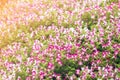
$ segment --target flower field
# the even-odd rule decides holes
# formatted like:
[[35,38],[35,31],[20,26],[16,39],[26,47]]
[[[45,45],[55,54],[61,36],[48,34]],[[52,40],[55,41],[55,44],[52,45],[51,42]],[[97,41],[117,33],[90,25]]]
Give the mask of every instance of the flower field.
[[0,80],[120,80],[120,0],[4,0],[7,1],[1,8],[0,11]]

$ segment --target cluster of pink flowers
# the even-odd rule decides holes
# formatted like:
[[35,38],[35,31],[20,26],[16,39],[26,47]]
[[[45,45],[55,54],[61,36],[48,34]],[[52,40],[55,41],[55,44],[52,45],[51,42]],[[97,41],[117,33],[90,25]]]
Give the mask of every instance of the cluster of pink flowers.
[[[50,2],[40,0],[36,0],[32,3],[26,2],[21,2],[23,3],[18,2],[16,8],[10,10],[11,12],[16,10],[16,13],[14,13],[10,20],[14,22],[12,24],[8,19],[6,25],[22,23],[25,25],[29,25],[29,20],[34,21],[34,20],[38,21],[42,21],[45,23],[39,24],[37,28],[31,27],[35,25],[31,24],[28,32],[22,32],[17,35],[19,40],[12,43],[3,48],[0,49],[0,80],[51,80],[49,79],[58,80],[70,80],[79,79],[83,80],[102,79],[108,80],[107,79],[120,80],[120,23],[119,19],[120,13],[120,3],[113,3],[109,5],[105,6],[98,6],[101,4],[93,5],[88,6],[90,7],[85,7],[87,3],[86,0],[84,1],[84,8],[79,4],[82,4],[81,0],[54,0]],[[44,21],[45,18],[45,22]]]

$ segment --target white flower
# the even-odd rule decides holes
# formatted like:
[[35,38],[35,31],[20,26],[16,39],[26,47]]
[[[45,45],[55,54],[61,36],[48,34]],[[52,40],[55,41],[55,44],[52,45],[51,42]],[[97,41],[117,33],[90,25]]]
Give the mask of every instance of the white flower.
[[70,28],[70,31],[74,32],[75,31],[74,28]]
[[98,78],[97,80],[103,80],[99,78]]
[[79,77],[78,80],[81,80]]

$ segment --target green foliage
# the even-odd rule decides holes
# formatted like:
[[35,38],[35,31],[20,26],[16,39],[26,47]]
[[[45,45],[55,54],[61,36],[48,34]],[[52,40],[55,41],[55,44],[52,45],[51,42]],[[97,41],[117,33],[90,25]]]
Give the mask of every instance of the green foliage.
[[115,43],[120,43],[120,36],[113,36],[112,39]]
[[93,78],[89,76],[88,75],[86,80],[97,80],[97,78]]
[[81,18],[83,22],[89,23],[91,20],[91,14],[89,12],[85,12],[82,16]]
[[[91,10],[93,11],[87,12],[86,11],[83,15],[82,13],[81,19],[84,23],[83,27],[84,25],[85,27],[85,23],[86,25],[89,30],[93,30],[91,29],[95,28],[96,25],[98,20],[98,16],[97,11]],[[91,17],[94,16],[94,18]]]
[[[48,9],[48,14],[49,16],[44,15],[44,19],[43,19],[39,21],[35,20],[33,21],[29,21],[28,25],[19,24],[15,25],[17,26],[17,29],[15,30],[12,28],[11,28],[9,33],[7,32],[5,32],[5,36],[1,37],[0,38],[1,43],[0,44],[0,48],[6,46],[10,44],[10,45],[14,42],[19,42],[23,45],[22,46],[21,48],[25,48],[26,49],[22,51],[22,49],[17,51],[14,55],[10,56],[9,57],[5,56],[2,58],[1,59],[5,61],[6,60],[15,64],[19,62],[15,56],[17,55],[15,54],[20,54],[22,58],[21,67],[20,65],[21,71],[14,70],[16,71],[16,79],[20,76],[22,79],[23,80],[29,75],[26,71],[26,68],[28,68],[32,69],[34,65],[33,66],[34,62],[30,65],[23,65],[24,62],[26,62],[28,57],[34,57],[38,56],[39,59],[43,59],[45,57],[46,62],[43,64],[44,63],[39,63],[39,68],[45,70],[47,69],[47,66],[48,62],[52,59],[48,56],[50,55],[46,55],[42,58],[43,55],[36,54],[32,49],[34,41],[35,40],[39,40],[43,45],[40,49],[40,51],[44,51],[43,50],[48,48],[49,43],[51,44],[53,43],[54,45],[54,41],[51,43],[50,39],[49,39],[51,35],[54,38],[59,31],[57,32],[56,33],[53,29],[49,30],[45,29],[36,31],[38,27],[41,26],[45,26],[46,28],[54,24],[56,27],[60,27],[63,26],[63,27],[68,29],[72,27],[75,29],[77,25],[73,24],[76,23],[74,22],[79,20],[78,15],[79,12],[73,13],[72,17],[70,14],[64,13],[64,12],[69,11],[73,11],[74,9],[73,7],[69,7],[69,6],[65,8],[67,9],[63,9],[63,12],[62,16],[63,20],[60,21],[63,23],[59,24],[58,21],[58,15],[59,13],[55,10],[50,11],[50,13]],[[90,70],[92,66],[91,62],[95,60],[100,59],[101,61],[100,65],[99,62],[97,65],[101,67],[105,67],[107,65],[105,64],[113,65],[117,68],[119,68],[120,66],[120,55],[118,54],[116,59],[113,59],[114,49],[112,49],[112,46],[105,48],[102,47],[102,43],[98,42],[95,42],[95,49],[96,47],[98,51],[100,51],[98,55],[94,57],[89,56],[91,57],[87,60],[89,61],[83,61],[81,58],[82,64],[83,65],[79,65],[77,61],[79,61],[80,58],[75,58],[78,60],[76,61],[72,59],[68,60],[65,59],[66,50],[64,50],[60,51],[62,57],[62,61],[63,65],[62,66],[55,62],[56,58],[56,56],[53,57],[53,62],[55,66],[54,72],[61,75],[63,80],[63,78],[67,75],[70,76],[74,74],[75,74],[76,69],[81,69],[82,66],[83,68],[87,66]],[[87,33],[85,29],[87,28],[89,30],[98,29],[97,22],[98,22],[98,18],[102,18],[102,15],[100,14],[95,10],[91,10],[91,11],[83,13],[81,17],[81,21],[83,21],[82,26],[82,31],[79,33],[75,35],[71,30],[70,34],[69,31],[67,34],[63,33],[60,33],[60,37],[58,41],[56,42],[58,46],[60,46],[70,42],[75,45],[77,43],[81,43],[79,48],[76,48],[76,46],[72,46],[72,47],[71,51],[70,49],[71,55],[75,53],[79,49],[81,53],[81,48],[83,47],[87,48],[87,53],[86,51],[85,56],[88,54],[92,55],[93,48],[91,44],[91,43],[88,42],[88,38],[86,38],[85,37],[81,39],[81,35],[83,35]],[[107,38],[109,33],[107,33],[107,26],[111,26],[110,23],[111,15],[114,17],[118,17],[118,11],[119,13],[118,6],[114,6],[112,12],[114,13],[108,12],[106,12],[106,17],[107,25],[104,25],[101,21],[100,26],[102,27],[106,30],[105,33],[106,34],[102,37],[99,37],[104,39],[104,42],[107,42]],[[120,36],[113,36],[111,43],[120,43]],[[103,58],[101,53],[106,50],[109,50],[110,52],[110,56],[108,53],[107,58],[109,61],[106,60],[106,58]],[[16,36],[21,33],[25,33],[24,39],[28,38],[28,41],[26,42],[20,37]],[[47,0],[49,1],[43,1],[43,4],[49,5],[53,5],[52,4],[51,0]],[[87,79],[85,80],[97,80],[97,78],[91,78],[91,77],[88,73]],[[61,3],[57,2],[59,3],[57,4],[59,8],[63,8],[66,7],[60,2]],[[46,50],[48,54],[53,52],[54,53],[53,55],[58,51],[56,50],[51,50],[53,51]],[[117,0],[109,0],[108,3],[108,4],[113,2],[117,3],[119,1]],[[35,31],[38,33],[33,36],[32,38],[31,36],[31,32],[33,31]],[[76,41],[76,35],[80,38],[79,41],[81,42]],[[73,40],[68,40],[68,35],[72,37]],[[94,71],[97,75],[98,70],[94,70],[93,73]],[[41,15],[37,12],[34,12],[39,16]],[[47,72],[47,76],[53,71],[51,70],[48,74]],[[104,6],[106,5],[102,3],[99,5]],[[0,67],[0,68],[4,69],[4,66]],[[52,80],[56,80],[53,76]],[[45,38],[45,40],[41,37],[44,36]],[[30,0],[32,4],[32,2],[34,0]],[[47,9],[42,10],[45,12],[46,10]],[[120,73],[118,73],[118,76],[120,76]],[[49,80],[49,78],[46,78],[46,80]],[[30,28],[34,29],[31,31]],[[95,38],[98,37],[93,35]],[[88,35],[87,37],[90,35],[88,33]],[[39,80],[39,78],[35,79],[37,80],[38,79]],[[90,37],[92,38],[91,34]],[[80,74],[82,72],[81,70]],[[59,41],[60,39],[60,43]],[[0,76],[1,78],[1,74]]]
[[20,62],[16,59],[17,58],[13,56],[9,56],[8,61],[14,63]]
[[111,14],[112,13],[108,12],[106,14],[106,20],[110,21],[108,20],[110,20],[110,16]]
[[116,60],[115,58],[114,62],[117,68],[119,68],[120,66],[120,54],[118,54]]
[[26,78],[28,75],[28,73],[26,71],[26,67],[22,66],[21,69],[21,71],[16,71],[16,75],[14,76],[16,76],[16,80],[17,80],[18,77],[21,77],[22,80],[26,80]]
[[30,22],[28,26],[25,27],[29,29],[28,30],[31,28],[33,28],[33,30],[40,26],[41,23],[38,21],[34,21]]
[[104,7],[105,6],[105,2],[103,2],[105,1],[101,2],[99,6]]
[[104,6],[109,5],[112,3],[118,3],[120,1],[118,0],[107,0],[100,3],[101,8],[102,7],[106,7]]
[[118,0],[108,0],[107,3],[108,4],[114,3],[118,3],[120,1]]
[[76,62],[72,60],[65,60],[64,59],[63,64],[62,66],[56,65],[54,71],[55,73],[59,74],[64,75],[68,74],[70,76],[74,74],[75,74],[75,70],[79,67],[78,66],[77,62]]
[[120,79],[120,72],[118,72],[117,75]]
[[103,48],[101,44],[98,44],[97,46],[97,50],[99,50],[101,52],[105,50],[105,48]]
[[118,17],[119,16],[118,13],[120,12],[118,6],[114,5],[116,6],[113,6],[113,11],[114,17]]

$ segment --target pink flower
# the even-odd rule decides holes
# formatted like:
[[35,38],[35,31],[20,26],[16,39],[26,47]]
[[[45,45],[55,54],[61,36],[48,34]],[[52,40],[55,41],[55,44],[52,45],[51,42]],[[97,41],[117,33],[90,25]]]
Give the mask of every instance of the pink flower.
[[22,57],[23,56],[19,55],[15,57],[19,60],[18,61],[22,62]]
[[96,74],[95,76],[95,73],[91,73],[91,77],[94,78],[95,78]]
[[20,76],[18,76],[17,80],[22,80]]
[[83,64],[80,60],[78,64],[81,65]]
[[74,55],[73,53],[73,57],[75,60],[78,56],[79,55],[75,53]]
[[40,71],[39,74],[40,79],[43,79],[45,75],[46,74],[42,71]]
[[60,47],[57,45],[54,46],[56,50],[60,50]]
[[86,48],[84,47],[82,47],[82,51],[85,52],[86,52]]
[[119,50],[115,50],[114,53],[114,55],[117,55],[119,52]]
[[75,46],[80,47],[80,44],[78,43],[75,44],[77,45]]
[[26,79],[27,80],[31,80],[31,76],[27,76]]
[[96,57],[99,53],[99,51],[98,50],[94,50],[93,55],[93,57]]
[[61,62],[59,59],[58,64],[62,66],[62,60]]
[[61,54],[59,52],[57,55],[58,58],[61,58]]
[[57,80],[61,80],[60,77],[61,77],[60,74],[56,74],[56,76]]
[[32,76],[35,76],[36,75],[36,71],[34,70],[32,70]]
[[96,61],[97,64],[101,63],[101,60],[99,59],[97,60]]
[[45,63],[47,61],[45,60],[41,60],[41,63]]
[[54,47],[54,45],[49,45],[49,49],[53,49]]
[[65,47],[66,47],[68,51],[69,50],[73,47],[72,46],[71,44],[67,44]]
[[110,39],[109,41],[103,44],[102,45],[103,48],[105,48],[109,46],[110,46],[111,42]]
[[48,69],[53,69],[54,67],[54,66],[50,61],[48,64]]
[[90,43],[93,48],[95,46],[94,41],[91,40]]
[[109,5],[111,6],[107,6],[109,7],[106,9],[111,10],[112,10],[112,5]]
[[71,59],[72,57],[70,54],[66,54],[66,57],[67,59]]
[[78,68],[76,71],[77,76],[78,75],[80,74],[80,70]]
[[41,47],[39,46],[41,45],[35,44],[33,46],[33,50],[35,50],[35,52],[39,52]]
[[103,51],[102,54],[104,58],[110,53],[107,51]]
[[118,30],[119,33],[120,31],[120,23],[117,24]]

